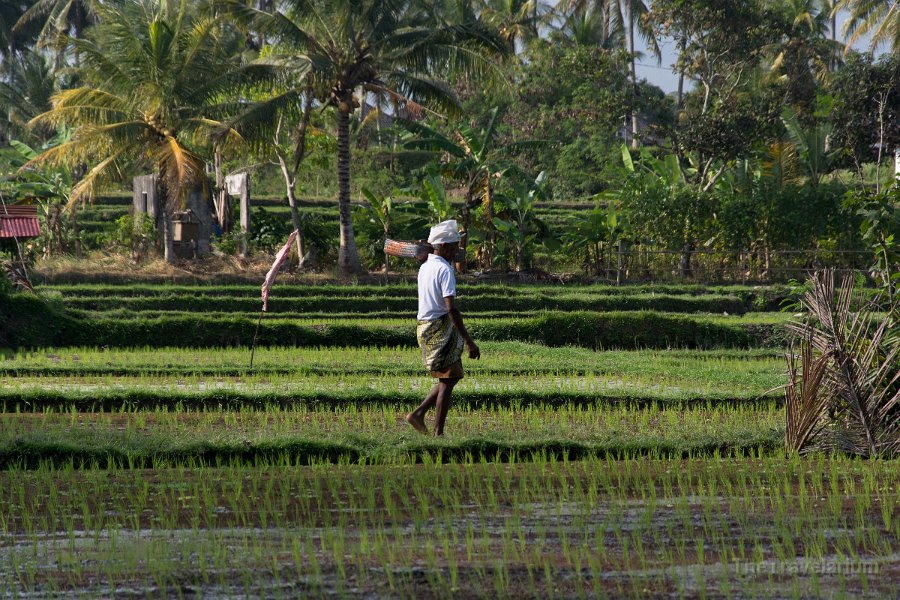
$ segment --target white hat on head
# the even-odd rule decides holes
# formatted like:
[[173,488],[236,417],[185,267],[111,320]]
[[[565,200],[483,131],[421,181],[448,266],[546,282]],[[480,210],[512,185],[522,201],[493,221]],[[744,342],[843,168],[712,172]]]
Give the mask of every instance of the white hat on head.
[[428,240],[428,244],[444,244],[458,242],[460,238],[457,222],[456,220],[447,220],[436,225],[431,228]]

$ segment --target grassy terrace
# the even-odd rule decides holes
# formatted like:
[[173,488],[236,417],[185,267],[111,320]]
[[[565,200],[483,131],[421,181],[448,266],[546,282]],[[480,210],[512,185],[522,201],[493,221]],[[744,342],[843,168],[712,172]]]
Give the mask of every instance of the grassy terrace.
[[176,404],[169,410],[126,412],[63,412],[17,413],[0,419],[0,466],[5,468],[36,467],[49,464],[129,468],[274,460],[300,464],[319,462],[389,463],[398,461],[523,460],[532,460],[543,453],[566,454],[571,460],[595,456],[635,456],[666,457],[732,455],[769,455],[779,448],[782,435],[780,411],[774,407],[652,408],[642,409],[607,407],[552,406],[477,408],[458,406],[447,421],[453,435],[445,439],[429,438],[410,430],[402,419],[402,407],[365,405],[328,410],[267,407],[252,411],[188,410]]
[[[193,406],[215,405],[230,397],[229,402],[257,406],[269,403],[340,406],[372,403],[394,405],[414,402],[431,384],[422,371],[417,352],[407,348],[389,349],[358,348],[326,349],[258,348],[252,373],[248,367],[249,349],[243,348],[210,351],[185,349],[105,350],[74,348],[8,355],[0,364],[1,399],[9,405],[29,403],[34,411],[48,408],[65,409],[67,400],[84,407],[103,400],[102,406],[113,408],[145,398],[146,406],[172,408],[177,401]],[[594,405],[605,401],[647,404],[655,402],[749,404],[778,397],[769,391],[781,384],[784,361],[769,351],[676,351],[596,352],[577,348],[547,348],[527,343],[484,343],[485,360],[465,364],[469,375],[457,388],[457,402],[473,405],[546,404]]]
[[781,438],[778,395],[771,390],[780,384],[783,361],[771,351],[635,351],[598,352],[577,348],[553,348],[516,342],[483,343],[484,361],[466,363],[468,377],[459,384],[449,426],[456,432],[450,441],[431,441],[409,432],[401,419],[405,407],[414,406],[433,383],[422,371],[417,352],[407,348],[351,348],[329,349],[259,348],[250,372],[246,347],[212,351],[174,348],[136,350],[76,348],[11,353],[0,363],[1,399],[7,416],[0,427],[0,458],[10,465],[20,461],[33,465],[42,455],[55,460],[120,460],[151,464],[160,460],[205,460],[286,454],[294,460],[392,460],[399,456],[529,453],[550,448],[565,449],[574,455],[634,452],[671,455],[740,451],[772,452]]

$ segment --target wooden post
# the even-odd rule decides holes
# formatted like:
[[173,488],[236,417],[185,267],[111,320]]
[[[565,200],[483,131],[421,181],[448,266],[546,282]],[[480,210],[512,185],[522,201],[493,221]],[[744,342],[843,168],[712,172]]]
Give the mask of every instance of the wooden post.
[[249,236],[251,232],[250,197],[249,182],[249,177],[244,174],[240,197],[240,222],[242,234],[241,249],[241,256],[246,258],[249,254]]
[[240,199],[239,209],[240,215],[240,226],[242,234],[242,238],[240,250],[240,255],[246,258],[249,254],[249,236],[251,232],[250,197],[250,188],[249,175],[246,173],[237,173],[225,177],[225,184],[228,194],[234,195],[238,195]]
[[624,257],[623,256],[623,240],[620,238],[617,242],[617,264],[616,285],[618,286],[622,284]]

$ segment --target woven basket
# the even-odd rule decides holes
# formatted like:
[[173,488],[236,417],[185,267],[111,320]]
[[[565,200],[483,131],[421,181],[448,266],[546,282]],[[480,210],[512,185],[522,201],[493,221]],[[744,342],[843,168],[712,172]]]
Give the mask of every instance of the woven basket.
[[[402,258],[417,259],[424,261],[427,255],[433,252],[434,248],[426,242],[416,242],[385,239],[384,252],[388,255]],[[465,249],[460,248],[454,258],[454,262],[464,263],[466,259],[466,254]]]
[[427,254],[432,252],[433,248],[429,244],[425,243],[386,239],[384,247],[385,254],[397,257],[414,259],[418,256]]

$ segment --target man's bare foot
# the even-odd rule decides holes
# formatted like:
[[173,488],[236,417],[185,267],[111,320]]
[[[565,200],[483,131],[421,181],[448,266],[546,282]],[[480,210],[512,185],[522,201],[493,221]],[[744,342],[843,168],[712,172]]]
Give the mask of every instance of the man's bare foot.
[[423,419],[414,413],[410,413],[406,415],[405,420],[417,431],[423,434],[428,434],[429,432],[427,427]]

